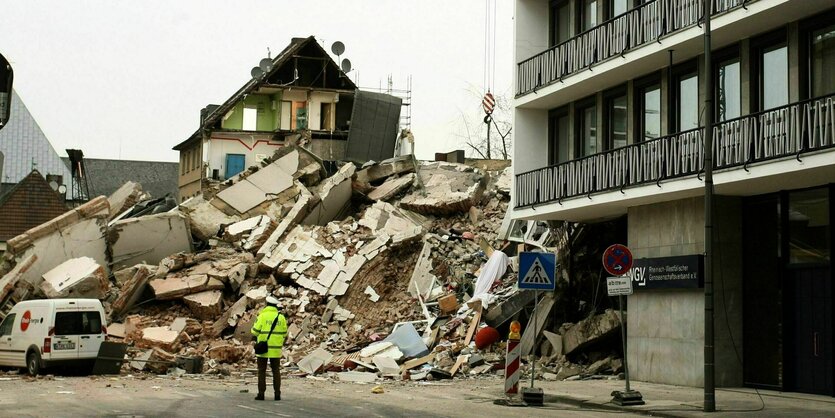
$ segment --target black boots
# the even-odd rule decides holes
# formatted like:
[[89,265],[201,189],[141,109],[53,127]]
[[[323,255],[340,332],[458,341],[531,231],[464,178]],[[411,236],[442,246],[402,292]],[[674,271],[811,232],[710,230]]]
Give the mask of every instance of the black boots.
[[264,399],[264,394],[262,393],[260,393],[253,399],[258,400],[264,400],[265,398]]
[[277,401],[281,400],[281,392],[279,391],[280,392],[276,392],[275,395],[274,399]]

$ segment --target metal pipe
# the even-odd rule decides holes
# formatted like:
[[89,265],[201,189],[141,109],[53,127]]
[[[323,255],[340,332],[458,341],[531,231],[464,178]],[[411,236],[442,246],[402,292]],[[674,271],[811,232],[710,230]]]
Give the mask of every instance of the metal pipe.
[[715,412],[714,315],[713,272],[713,171],[713,148],[712,139],[714,114],[713,103],[714,94],[711,43],[711,24],[712,0],[703,0],[705,19],[704,33],[705,75],[705,124],[704,145],[705,191],[704,213],[705,219],[705,244],[704,303],[705,307],[704,374],[704,412]]

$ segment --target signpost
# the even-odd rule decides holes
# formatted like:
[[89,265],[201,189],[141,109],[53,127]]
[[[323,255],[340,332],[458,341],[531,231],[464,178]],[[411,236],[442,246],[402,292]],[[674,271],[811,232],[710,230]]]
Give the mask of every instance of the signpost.
[[609,296],[618,296],[623,348],[623,360],[625,379],[625,391],[613,391],[613,403],[623,406],[636,405],[644,405],[641,392],[631,390],[629,376],[627,347],[625,333],[625,327],[623,307],[623,295],[631,295],[633,292],[631,276],[626,276],[633,264],[633,257],[630,250],[626,246],[619,244],[615,244],[608,247],[604,252],[602,261],[605,270],[616,277],[607,277],[607,292]]
[[[556,280],[556,255],[552,253],[530,252],[523,252],[519,254],[519,262],[520,266],[518,280],[518,288],[521,290],[531,290],[535,291],[535,306],[531,321],[532,331],[536,332],[536,312],[539,303],[538,296],[538,291],[541,290],[551,291],[555,290]],[[534,384],[535,370],[535,361],[531,361],[531,384],[530,388],[522,388],[522,396],[524,401],[529,404],[543,405],[544,393],[541,388],[535,388]]]

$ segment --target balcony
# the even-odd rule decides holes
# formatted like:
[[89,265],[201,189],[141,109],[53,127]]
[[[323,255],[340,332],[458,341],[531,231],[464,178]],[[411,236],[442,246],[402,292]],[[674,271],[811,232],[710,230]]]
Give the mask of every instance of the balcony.
[[[713,145],[717,192],[742,195],[764,193],[792,187],[805,187],[802,181],[812,181],[816,174],[833,181],[835,170],[835,160],[830,152],[820,152],[835,149],[835,94],[789,105],[715,124],[713,128]],[[580,216],[589,217],[588,206],[613,202],[623,205],[626,198],[635,199],[635,194],[627,196],[625,190],[647,185],[661,185],[675,179],[690,177],[699,181],[682,188],[670,188],[662,191],[655,187],[645,190],[642,195],[657,200],[662,193],[683,193],[690,196],[699,195],[703,165],[703,129],[696,129],[658,138],[555,165],[515,175],[515,207],[517,211],[548,203],[558,203],[561,208],[565,202],[580,196],[591,198],[593,194],[612,192],[620,193],[603,202],[574,199],[571,210],[588,211]],[[773,169],[752,175],[749,168],[764,165],[774,165]],[[723,173],[743,173],[745,176],[722,177]],[[786,161],[793,166],[776,166],[777,161]],[[648,202],[632,200],[631,206]],[[539,216],[547,215],[547,211],[536,210]],[[609,213],[598,211],[599,215],[614,215]],[[759,184],[751,183],[759,178]]]
[[[519,63],[517,67],[517,76],[516,97],[519,97],[578,73],[606,60],[623,55],[630,51],[651,43],[656,42],[682,29],[698,25],[703,15],[702,8],[703,0],[653,0],[637,7]],[[714,15],[719,15],[740,7],[744,7],[757,0],[712,0]]]

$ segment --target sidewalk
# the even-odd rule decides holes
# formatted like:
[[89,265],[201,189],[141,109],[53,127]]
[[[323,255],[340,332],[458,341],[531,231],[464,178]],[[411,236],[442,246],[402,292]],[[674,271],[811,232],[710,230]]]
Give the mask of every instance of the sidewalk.
[[[557,382],[537,381],[535,386],[544,388],[546,403],[565,403],[591,409],[601,409],[625,411],[655,416],[686,417],[717,416],[725,417],[778,416],[829,417],[835,416],[835,397],[763,390],[756,391],[750,388],[716,388],[716,413],[702,413],[704,393],[702,388],[685,387],[641,382],[631,382],[631,389],[640,391],[646,404],[642,406],[622,407],[611,403],[611,391],[624,390],[624,380],[587,380],[585,381],[563,381]],[[525,382],[524,386],[528,386],[530,382]]]

